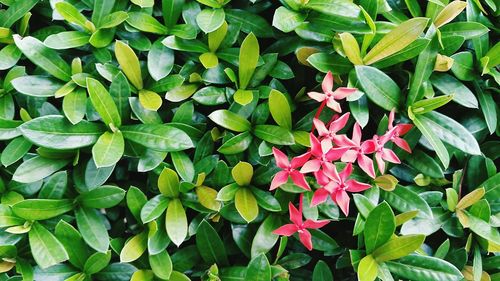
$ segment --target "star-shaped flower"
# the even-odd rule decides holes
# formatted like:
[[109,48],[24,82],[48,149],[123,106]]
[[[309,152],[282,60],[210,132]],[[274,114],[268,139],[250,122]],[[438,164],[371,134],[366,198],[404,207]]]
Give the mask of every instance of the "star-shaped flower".
[[297,232],[299,236],[301,242],[308,250],[312,250],[312,238],[311,233],[306,229],[317,229],[323,227],[330,222],[327,220],[320,220],[316,221],[308,219],[303,223],[302,216],[302,195],[301,197],[299,211],[290,201],[289,206],[289,213],[291,224],[284,225],[273,231],[273,233],[279,235],[290,236]]
[[324,142],[320,142],[313,134],[310,134],[311,149],[310,152],[313,158],[305,163],[301,169],[301,173],[318,172],[321,168],[331,166],[335,165],[331,162],[341,158],[342,154],[343,154],[350,148],[341,147],[337,147],[333,148],[331,141]]
[[276,161],[276,165],[283,170],[275,175],[271,183],[270,190],[273,190],[287,182],[289,177],[291,177],[292,181],[298,186],[306,190],[310,190],[310,187],[306,181],[304,176],[298,169],[304,165],[308,161],[310,157],[310,153],[308,152],[302,155],[296,157],[290,162],[285,154],[277,148],[273,147],[273,153]]
[[361,130],[361,126],[357,123],[354,125],[352,138],[350,139],[344,136],[336,139],[336,145],[343,147],[352,147],[342,155],[341,160],[342,162],[346,162],[353,163],[357,161],[358,164],[363,171],[371,177],[375,179],[375,171],[373,165],[373,160],[365,154],[372,154],[375,150],[375,146],[373,142],[366,142],[361,143],[361,139],[362,135]]
[[375,135],[372,140],[365,141],[366,145],[374,148],[375,156],[376,161],[380,172],[384,175],[385,169],[385,161],[393,163],[400,164],[401,162],[397,155],[390,149],[384,147],[387,142],[392,138],[395,131],[394,129],[389,131],[382,136]]
[[341,100],[354,93],[357,90],[354,88],[340,87],[333,91],[333,74],[329,71],[322,81],[322,87],[323,93],[315,92],[309,92],[308,95],[313,99],[319,102],[323,102],[326,101],[326,105],[333,110],[339,113],[343,112],[340,105],[336,100]]
[[317,173],[317,179],[322,188],[316,190],[311,201],[311,205],[315,206],[326,201],[327,197],[331,196],[332,200],[337,204],[347,217],[349,210],[349,202],[350,200],[347,192],[358,192],[363,191],[371,187],[371,185],[364,183],[362,183],[352,179],[348,179],[352,172],[352,163],[348,163],[342,172],[338,173],[335,167],[332,169],[326,169]]
[[397,146],[410,153],[411,153],[411,149],[408,144],[404,139],[399,136],[401,136],[407,133],[413,126],[410,124],[398,124],[395,126],[393,125],[395,112],[393,108],[390,113],[389,115],[388,126],[388,131],[394,130],[394,132],[391,137],[390,141],[397,145]]
[[320,119],[314,118],[313,121],[314,127],[315,127],[322,142],[325,140],[328,140],[334,142],[336,138],[340,138],[337,134],[337,132],[343,129],[346,125],[348,121],[350,114],[351,113],[345,113],[345,114],[339,117],[339,115],[336,115],[337,118],[335,119],[329,124],[328,129],[324,122],[323,123]]

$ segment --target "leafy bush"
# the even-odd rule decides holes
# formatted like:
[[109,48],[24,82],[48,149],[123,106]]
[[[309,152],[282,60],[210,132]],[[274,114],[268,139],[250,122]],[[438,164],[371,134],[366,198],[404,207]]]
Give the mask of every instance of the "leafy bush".
[[0,280],[298,280],[437,280],[500,280],[500,177],[495,162],[500,155],[498,107],[500,48],[498,29],[499,3],[495,1],[293,0],[130,0],[0,0],[0,137],[2,141],[0,191]]

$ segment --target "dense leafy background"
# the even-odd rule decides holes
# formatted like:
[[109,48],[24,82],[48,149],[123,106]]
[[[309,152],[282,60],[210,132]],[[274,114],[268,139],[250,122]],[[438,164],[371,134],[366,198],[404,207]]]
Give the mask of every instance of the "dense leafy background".
[[[437,280],[500,280],[500,233],[500,177],[495,162],[500,155],[498,108],[500,47],[498,29],[500,2],[493,0],[452,1],[336,0],[156,0],[0,0],[0,135],[1,145],[0,192],[0,280],[289,280]],[[371,189],[354,195],[349,218],[344,216],[332,201],[310,208],[311,194],[289,183],[269,193],[270,180],[278,170],[271,153],[273,145],[293,156],[303,153],[309,145],[309,133],[318,104],[305,94],[318,88],[327,71],[333,71],[337,85],[359,88],[341,106],[352,114],[346,134],[356,120],[367,137],[387,130],[389,110],[396,109],[398,122],[415,125],[405,137],[414,153],[395,149],[403,164],[388,167],[388,175],[370,179],[356,168],[353,178],[373,185]],[[298,204],[298,193],[304,193],[303,213],[306,218],[332,220],[324,229],[312,231],[314,251],[308,252],[295,237],[280,237],[271,232],[289,221],[288,202]],[[320,118],[326,122],[334,113],[325,109]]]

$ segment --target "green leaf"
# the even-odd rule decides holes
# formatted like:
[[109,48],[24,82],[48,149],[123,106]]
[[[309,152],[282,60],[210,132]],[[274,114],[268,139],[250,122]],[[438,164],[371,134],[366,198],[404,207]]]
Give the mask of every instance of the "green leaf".
[[388,242],[377,248],[372,254],[377,262],[383,262],[397,259],[406,256],[420,248],[425,239],[425,235],[418,234],[420,235],[409,235],[391,238]]
[[179,199],[174,199],[170,201],[167,209],[165,221],[166,229],[168,235],[171,240],[175,245],[179,246],[183,242],[187,235],[188,225],[186,214],[182,204]]
[[459,79],[463,81],[474,81],[474,77],[473,56],[471,52],[461,52],[454,54],[450,57],[454,60],[451,70],[455,76]]
[[212,226],[204,219],[198,226],[196,233],[196,245],[200,254],[202,258],[207,264],[211,264],[226,265],[229,263],[224,244],[218,234]]
[[209,47],[202,42],[197,40],[187,40],[173,36],[169,36],[164,39],[163,38],[162,44],[163,44],[169,48],[175,50],[183,51],[188,52],[202,53],[209,52]]
[[12,205],[12,209],[15,214],[20,217],[27,220],[44,220],[59,216],[72,210],[74,207],[72,200],[68,199],[28,199]]
[[170,201],[165,196],[161,195],[157,195],[145,203],[145,204],[140,211],[140,215],[141,221],[145,224],[154,220],[161,216],[167,208]]
[[14,173],[12,179],[18,182],[25,183],[31,183],[45,178],[56,172],[71,162],[71,159],[53,159],[45,158],[40,156],[36,156],[24,162],[18,167]]
[[142,106],[147,110],[153,111],[157,111],[161,106],[163,102],[161,96],[159,95],[155,92],[147,90],[142,89],[140,90],[139,91],[139,101]]
[[100,271],[106,267],[109,263],[111,259],[111,251],[107,251],[106,253],[100,253],[98,252],[89,257],[84,266],[84,272],[87,274],[94,274]]
[[293,129],[292,128],[292,123],[291,110],[288,101],[285,96],[280,92],[276,90],[272,89],[269,95],[269,110],[273,118],[277,124],[289,130]]
[[477,218],[474,216],[469,214],[468,212],[464,211],[465,214],[467,219],[468,226],[472,232],[473,232],[479,236],[498,245],[500,244],[500,235],[498,229],[493,227],[486,222],[481,219]]
[[427,99],[424,99],[416,102],[412,105],[412,109],[411,109],[414,114],[422,114],[430,112],[446,104],[453,99],[453,94],[449,94],[451,95],[440,96]]
[[75,209],[75,216],[77,225],[80,232],[84,240],[88,245],[94,249],[99,252],[105,253],[108,249],[110,241],[109,240],[109,236],[104,224],[103,220],[97,210],[83,207]]
[[113,207],[117,205],[122,201],[125,196],[125,191],[119,187],[113,186],[102,186],[93,189],[89,191],[83,193],[77,197],[78,202],[84,207],[100,209],[103,208],[109,208]]
[[366,256],[360,260],[357,271],[358,273],[358,279],[361,281],[374,281],[377,277],[378,269],[379,267],[372,255],[368,255]]
[[236,9],[225,9],[226,16],[226,20],[230,23],[239,25],[241,23],[241,30],[246,33],[252,33],[256,36],[260,38],[269,38],[274,36],[273,30],[270,24],[262,17],[254,13],[248,11]]
[[0,70],[6,70],[16,65],[17,61],[18,62],[22,55],[22,53],[16,45],[12,44],[11,44],[4,47],[0,50]]
[[387,203],[383,202],[371,211],[366,219],[364,232],[365,242],[367,253],[371,253],[380,246],[387,242],[393,234],[395,229],[395,220],[393,212]]
[[131,0],[131,2],[141,7],[142,8],[146,8],[153,7],[154,3],[154,0]]
[[172,262],[170,256],[166,250],[164,250],[158,254],[153,255],[149,254],[149,261],[152,271],[153,269],[154,274],[160,278],[165,280],[169,279],[172,273],[172,266],[173,268]]
[[194,166],[192,162],[187,154],[183,152],[173,152],[169,155],[171,155],[172,161],[176,170],[182,179],[187,182],[192,182],[194,179],[195,175],[195,171]]
[[220,105],[226,103],[226,101],[225,90],[221,88],[212,86],[208,86],[200,89],[192,96],[192,99],[199,103],[203,105],[213,106],[214,105]]
[[401,93],[399,87],[388,75],[374,67],[366,66],[356,66],[356,72],[358,80],[369,99],[379,106],[389,111],[395,108],[397,110],[401,102]]
[[459,81],[450,75],[446,74],[439,74],[437,73],[432,75],[430,80],[433,85],[440,91],[446,94],[452,94],[454,101],[465,107],[472,108],[478,108],[478,102],[474,94],[464,85]]
[[498,122],[497,110],[495,106],[495,102],[492,95],[481,88],[475,80],[474,83],[474,87],[477,93],[481,109],[485,118],[486,123],[488,128],[491,135],[496,129]]
[[43,269],[47,268],[65,261],[69,259],[68,254],[61,243],[57,239],[54,235],[39,223],[35,222],[31,227],[31,229],[29,232],[29,243],[31,252],[37,264]]
[[253,174],[253,169],[252,165],[246,162],[240,162],[232,169],[231,173],[233,178],[239,186],[247,186],[250,184]]
[[312,281],[333,281],[333,275],[327,263],[321,260],[319,260],[316,264],[313,271],[312,277]]
[[406,21],[402,23],[387,34],[364,56],[363,61],[368,65],[387,57],[403,49],[418,38],[424,30],[428,23],[429,19],[420,17],[418,17]]
[[463,276],[455,266],[444,260],[432,257],[415,255],[411,255],[402,258],[397,261],[390,261],[385,263],[391,272],[403,278],[418,281],[428,281],[429,279],[439,281],[455,281],[462,280]]
[[28,37],[22,38],[18,35],[15,35],[14,38],[16,45],[23,53],[28,59],[38,66],[46,71],[50,74],[59,79],[67,82],[67,81],[71,80],[71,67],[61,58],[57,52],[53,50],[48,48],[41,42],[37,39],[33,37]]
[[359,46],[356,40],[353,35],[347,32],[346,32],[339,34],[339,35],[344,52],[348,59],[355,65],[363,65],[363,60],[362,60]]
[[467,40],[479,37],[485,34],[489,31],[487,27],[480,23],[476,22],[453,22],[455,23],[450,23],[440,28],[441,34],[442,37],[455,36],[462,36],[466,40]]
[[449,144],[461,150],[466,153],[474,155],[480,155],[481,153],[479,146],[476,139],[474,137],[466,128],[456,121],[447,116],[437,112],[430,112],[423,115],[419,116],[419,119],[424,121],[425,126],[429,129],[444,142]]
[[2,14],[2,18],[0,21],[0,26],[4,27],[9,28],[16,22],[28,13],[40,0],[28,0],[24,1],[13,1],[9,4],[10,3],[3,3],[9,5],[9,8]]
[[2,152],[0,160],[2,164],[6,167],[12,165],[23,157],[32,147],[32,143],[27,140],[23,137],[17,137],[10,142],[5,148]]
[[168,33],[168,29],[152,16],[148,14],[141,12],[132,12],[128,14],[127,23],[135,28],[145,32],[153,33],[157,34],[164,35]]
[[67,49],[77,48],[88,44],[90,37],[88,33],[77,31],[68,31],[50,35],[46,38],[43,43],[49,48],[58,50]]
[[406,212],[416,210],[418,210],[422,217],[432,218],[432,212],[427,202],[418,194],[414,192],[408,188],[400,185],[397,185],[393,191],[389,192],[385,191],[381,191],[382,198],[384,198],[392,207],[401,212]]
[[94,24],[98,27],[102,27],[103,22],[105,22],[105,18],[112,12],[115,4],[115,0],[94,0],[94,3],[92,15],[91,19]]
[[126,242],[120,253],[120,262],[131,262],[136,260],[144,253],[147,248],[148,232],[144,231],[136,235]]
[[424,115],[415,115],[412,119],[414,124],[420,131],[434,149],[444,167],[448,167],[450,159],[448,152],[446,148],[440,139],[430,128],[430,122],[425,119]]
[[113,126],[118,129],[121,125],[121,118],[117,108],[111,96],[104,86],[97,80],[90,78],[86,78],[87,86],[91,102],[96,110],[99,114],[106,125],[110,127]]
[[271,214],[264,220],[257,230],[253,238],[251,246],[251,257],[255,257],[261,254],[265,254],[269,252],[274,246],[278,240],[279,236],[273,233],[272,232],[281,226],[281,221],[278,216]]
[[289,130],[278,126],[270,125],[256,125],[253,130],[253,134],[257,137],[263,140],[273,144],[280,145],[291,145],[295,144],[294,136]]
[[239,153],[245,151],[250,145],[253,139],[252,135],[248,132],[243,132],[229,139],[222,144],[217,151],[220,152],[220,153],[230,155]]
[[74,125],[78,123],[83,119],[86,112],[87,100],[87,95],[85,89],[81,88],[78,88],[70,93],[64,96],[62,108],[67,119]]
[[147,55],[147,64],[149,73],[153,79],[157,81],[168,76],[173,68],[174,62],[174,55],[173,51],[162,44],[161,40],[156,40],[153,44]]
[[222,9],[203,9],[196,17],[196,21],[198,25],[203,32],[208,33],[212,32],[218,29],[224,23],[225,15],[224,10]]
[[115,46],[115,52],[116,58],[121,68],[131,83],[140,91],[143,87],[143,83],[141,70],[138,58],[132,49],[126,44],[120,41],[116,41]]
[[[95,26],[81,13],[78,10],[75,6],[67,2],[59,2],[55,4],[55,8],[58,13],[67,21],[70,23],[78,25],[83,28],[88,32],[92,32],[95,30]],[[90,23],[90,26],[87,24]]]
[[248,222],[254,221],[259,212],[258,204],[252,192],[247,188],[243,187],[238,189],[235,194],[235,206],[239,214]]
[[160,175],[158,179],[158,187],[161,193],[166,196],[169,197],[177,197],[179,193],[179,183],[180,185],[179,179],[177,173],[173,170],[168,168],[164,168]]
[[269,262],[264,254],[260,254],[252,259],[248,265],[246,274],[244,280],[253,281],[271,281],[271,268]]
[[240,48],[239,61],[239,70],[238,74],[239,78],[239,88],[245,90],[252,77],[258,62],[259,56],[259,44],[256,37],[253,33],[249,33],[242,43]]
[[273,18],[272,25],[278,29],[286,33],[290,32],[294,30],[302,23],[303,23],[306,17],[305,15],[288,9],[282,6],[275,10]]
[[61,219],[56,225],[54,234],[57,238],[63,245],[69,257],[69,262],[79,268],[83,268],[86,261],[90,254],[88,248],[82,238],[79,232],[72,225],[68,223]]
[[244,118],[237,114],[228,110],[217,110],[213,112],[207,117],[209,118],[218,125],[230,130],[238,132],[242,132],[250,130],[251,123]]
[[484,198],[488,200],[491,204],[495,202],[500,201],[500,174],[499,172],[482,183],[480,186],[485,188],[485,193]]
[[139,125],[129,125],[121,127],[120,129],[123,134],[124,138],[149,148],[156,150],[169,152],[174,151],[181,151],[193,147],[193,143],[189,136],[183,131],[172,126],[156,124],[141,124]]
[[125,146],[123,137],[122,132],[118,131],[113,133],[109,132],[105,132],[98,140],[92,149],[92,153],[95,164],[97,168],[104,167],[109,167],[115,165],[121,158],[124,152],[124,148]]

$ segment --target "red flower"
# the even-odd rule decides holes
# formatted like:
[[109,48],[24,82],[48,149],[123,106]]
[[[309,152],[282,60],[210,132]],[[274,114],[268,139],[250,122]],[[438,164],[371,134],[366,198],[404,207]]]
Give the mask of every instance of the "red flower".
[[273,147],[273,153],[276,161],[276,165],[283,170],[275,175],[271,183],[270,190],[273,190],[287,182],[289,177],[291,177],[293,182],[298,186],[306,190],[310,190],[308,183],[307,183],[303,174],[299,172],[298,168],[304,165],[305,162],[311,157],[309,152],[294,158],[289,163],[288,157],[282,152],[278,148]]
[[332,121],[329,125],[329,127],[327,130],[325,123],[324,123],[320,120],[316,118],[313,119],[314,126],[323,142],[323,140],[329,140],[333,142],[334,142],[336,138],[340,138],[337,134],[337,132],[343,129],[347,123],[348,119],[349,119],[350,113],[345,113],[345,114],[339,117],[336,115],[337,118]]
[[395,131],[394,129],[389,131],[382,136],[375,135],[372,140],[369,140],[365,142],[369,147],[374,147],[375,157],[378,167],[381,173],[384,174],[385,168],[385,164],[384,160],[393,163],[400,164],[401,162],[395,153],[390,149],[384,147],[387,142],[392,138]]
[[312,200],[311,205],[315,206],[326,201],[327,197],[331,196],[332,200],[338,205],[347,217],[349,210],[349,202],[350,200],[347,192],[358,192],[363,191],[371,187],[371,185],[359,182],[355,180],[351,179],[348,180],[352,172],[352,164],[349,162],[342,172],[338,173],[335,167],[332,169],[326,169],[323,171],[317,173],[317,181],[323,187],[315,191]]
[[308,95],[313,99],[319,102],[323,102],[326,101],[327,106],[333,110],[340,113],[342,112],[340,105],[336,100],[341,100],[353,93],[357,90],[354,88],[339,87],[333,92],[333,74],[329,71],[322,81],[322,87],[323,93],[313,92],[309,92]]
[[389,115],[388,126],[388,131],[394,130],[394,132],[391,137],[390,140],[394,143],[399,147],[403,149],[409,153],[411,153],[411,149],[408,144],[404,139],[399,136],[401,136],[407,133],[413,126],[410,124],[398,124],[395,126],[393,126],[395,110],[394,112],[394,108],[390,113]]
[[317,229],[323,227],[330,222],[327,220],[322,220],[316,221],[308,219],[303,223],[302,216],[302,194],[301,196],[299,210],[296,209],[294,205],[290,202],[289,205],[289,212],[290,220],[293,223],[284,225],[273,231],[273,233],[279,235],[290,236],[297,232],[298,232],[301,243],[309,250],[313,250],[311,233],[306,229]]
[[342,154],[344,154],[349,148],[339,147],[333,148],[331,141],[321,142],[311,133],[310,135],[311,149],[310,153],[315,159],[310,160],[305,163],[301,169],[301,173],[318,172],[321,168],[328,167],[332,167],[334,164],[331,162],[341,158]]
[[361,139],[362,135],[361,130],[361,126],[357,123],[354,124],[352,139],[348,139],[348,138],[344,136],[337,139],[336,144],[339,146],[351,147],[351,149],[344,153],[341,158],[341,162],[347,162],[352,163],[357,162],[361,169],[371,177],[375,179],[375,171],[373,165],[373,160],[365,154],[374,153],[375,149],[374,143],[370,142],[365,142],[361,143]]

